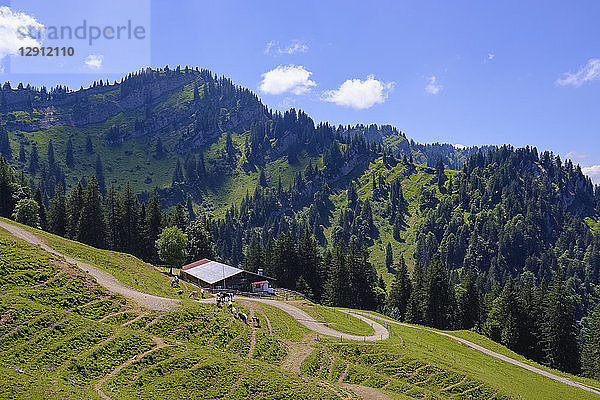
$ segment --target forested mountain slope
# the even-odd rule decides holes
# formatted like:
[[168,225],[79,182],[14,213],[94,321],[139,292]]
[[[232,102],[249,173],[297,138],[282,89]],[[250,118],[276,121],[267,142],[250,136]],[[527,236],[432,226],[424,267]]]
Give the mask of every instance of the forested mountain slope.
[[600,190],[570,161],[534,147],[516,149],[509,146],[460,149],[446,144],[420,145],[392,126],[336,126],[317,124],[304,112],[291,109],[283,113],[267,109],[253,93],[205,70],[184,68],[139,71],[114,84],[100,82],[80,91],[3,86],[0,95],[1,128],[0,137],[0,214],[99,247],[131,253],[151,262],[159,262],[154,244],[163,227],[177,225],[189,235],[188,259],[214,258],[252,270],[263,268],[283,286],[304,292],[317,301],[335,305],[379,310],[401,319],[442,328],[472,328],[533,359],[567,371],[599,377],[600,327],[598,319],[600,252]]

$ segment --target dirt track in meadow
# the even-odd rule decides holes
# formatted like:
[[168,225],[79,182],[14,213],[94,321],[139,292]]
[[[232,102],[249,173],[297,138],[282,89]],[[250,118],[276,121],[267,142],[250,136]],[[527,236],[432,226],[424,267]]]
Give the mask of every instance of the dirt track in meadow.
[[[495,352],[474,343],[447,333],[407,324],[359,311],[345,310],[343,311],[370,324],[375,331],[373,335],[363,336],[349,334],[337,331],[316,320],[304,311],[290,304],[276,300],[253,298],[244,298],[244,299],[274,306],[287,313],[300,323],[309,329],[323,335],[337,337],[347,340],[368,341],[386,340],[389,336],[389,331],[375,319],[389,324],[395,324],[415,329],[422,329],[446,337],[461,343],[475,350],[546,377],[583,390],[600,395],[600,390],[538,368],[523,362]],[[16,237],[35,245],[39,245],[43,250],[63,258],[68,262],[77,266],[82,270],[95,278],[98,283],[109,291],[120,294],[142,307],[159,311],[167,311],[173,309],[179,300],[162,297],[141,292],[124,285],[109,273],[96,267],[55,251],[44,238],[22,228],[0,220],[0,227],[5,229]],[[214,298],[199,300],[205,303],[214,302]]]

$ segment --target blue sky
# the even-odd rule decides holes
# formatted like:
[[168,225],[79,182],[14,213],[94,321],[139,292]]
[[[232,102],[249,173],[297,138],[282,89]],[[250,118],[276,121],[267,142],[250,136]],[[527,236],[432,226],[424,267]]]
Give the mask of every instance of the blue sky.
[[600,145],[597,139],[600,125],[600,46],[599,1],[511,1],[493,2],[471,1],[307,1],[300,3],[279,1],[245,2],[163,1],[109,2],[94,10],[86,6],[41,8],[42,1],[24,1],[6,3],[14,13],[21,11],[47,26],[58,22],[76,24],[85,16],[102,26],[128,19],[145,26],[148,34],[144,42],[99,42],[92,46],[76,43],[77,56],[68,64],[19,73],[4,60],[5,70],[0,79],[48,85],[65,84],[75,88],[101,78],[119,79],[122,74],[141,67],[184,64],[207,68],[255,91],[267,105],[280,109],[292,106],[303,109],[316,120],[337,123],[391,123],[419,142],[439,141],[465,145],[510,143],[519,146],[529,144],[572,158],[600,181]]

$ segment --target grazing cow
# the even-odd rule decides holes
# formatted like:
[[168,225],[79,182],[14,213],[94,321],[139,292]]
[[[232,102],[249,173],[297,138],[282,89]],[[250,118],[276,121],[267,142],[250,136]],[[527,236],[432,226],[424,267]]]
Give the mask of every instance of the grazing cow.
[[245,313],[241,312],[238,314],[239,319],[246,324],[248,324],[248,317]]
[[229,299],[227,307],[230,309],[233,307],[233,302],[230,300]]
[[183,295],[183,290],[178,290],[177,293],[180,297],[181,296]]
[[237,314],[237,311],[235,307],[232,307],[231,311],[234,317],[235,318]]
[[202,299],[204,299],[204,290],[202,287],[200,291]]
[[197,291],[193,291],[189,294],[189,298],[193,298],[192,297],[195,299],[197,298],[198,294],[198,292]]

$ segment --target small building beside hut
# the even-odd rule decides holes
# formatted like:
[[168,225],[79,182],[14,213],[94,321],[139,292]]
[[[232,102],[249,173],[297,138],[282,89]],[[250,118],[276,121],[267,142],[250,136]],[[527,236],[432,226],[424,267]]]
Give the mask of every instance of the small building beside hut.
[[270,284],[275,278],[270,278],[263,275],[261,270],[255,273],[238,268],[222,263],[206,259],[203,259],[181,267],[180,277],[201,287],[209,289],[227,289],[245,292],[264,293],[272,293],[273,290]]

